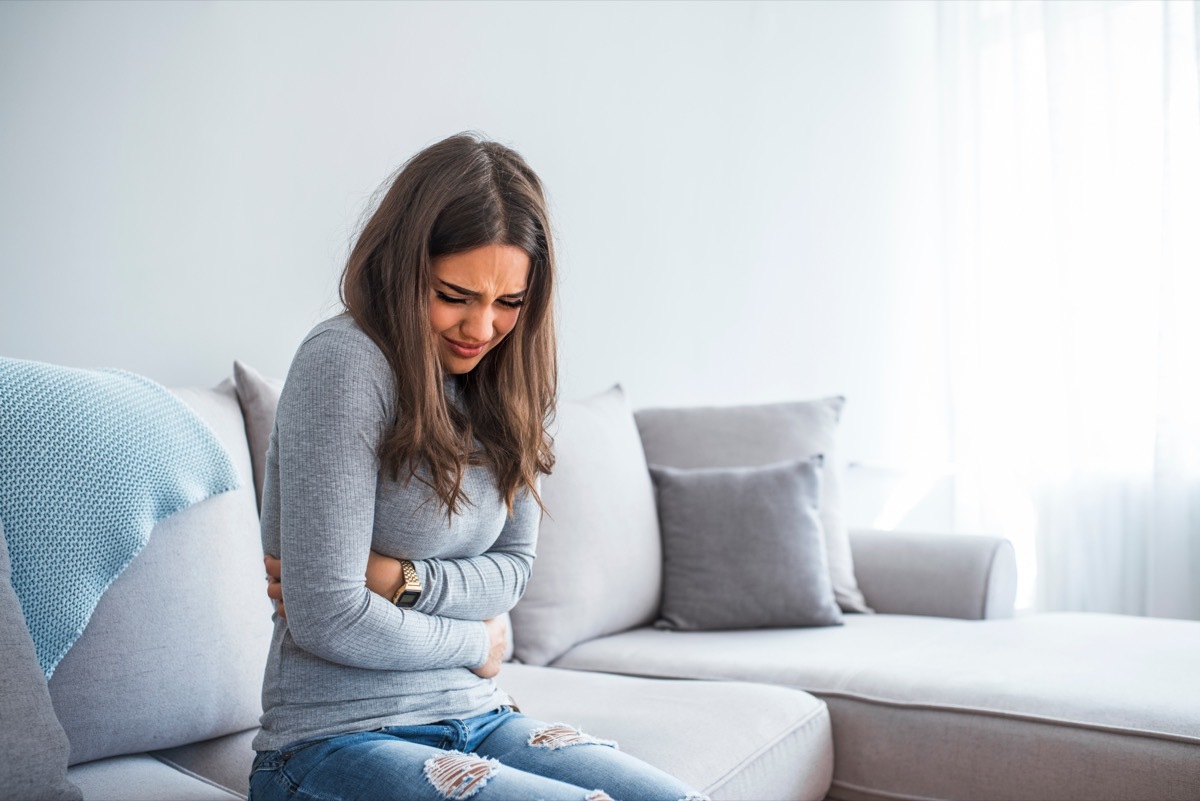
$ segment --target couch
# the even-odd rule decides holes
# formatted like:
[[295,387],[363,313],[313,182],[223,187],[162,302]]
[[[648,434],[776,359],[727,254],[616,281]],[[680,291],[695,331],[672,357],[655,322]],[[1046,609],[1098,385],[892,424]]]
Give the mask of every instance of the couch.
[[[1200,799],[1200,622],[1076,614],[1013,615],[1015,565],[1010,544],[997,538],[844,531],[837,517],[835,430],[840,400],[720,410],[631,410],[618,387],[589,400],[561,403],[555,435],[558,466],[542,487],[547,509],[529,591],[511,614],[514,656],[497,679],[526,713],[554,721],[569,721],[684,779],[715,799]],[[147,544],[102,597],[86,629],[47,682],[24,661],[11,603],[3,610],[0,739],[5,743],[0,798],[173,799],[244,799],[272,611],[264,590],[253,465],[263,457],[279,385],[238,363],[236,377],[212,389],[173,389],[217,434],[244,479],[242,488],[209,498],[158,523]],[[686,468],[696,460],[762,465],[802,439],[825,452],[822,521],[843,539],[823,543],[841,616],[836,625],[700,630],[662,627],[664,552],[648,463]],[[776,422],[808,416],[815,408],[827,417],[817,431],[777,432]],[[727,439],[715,460],[695,444],[722,429]],[[762,426],[765,409],[768,442],[728,448]]]

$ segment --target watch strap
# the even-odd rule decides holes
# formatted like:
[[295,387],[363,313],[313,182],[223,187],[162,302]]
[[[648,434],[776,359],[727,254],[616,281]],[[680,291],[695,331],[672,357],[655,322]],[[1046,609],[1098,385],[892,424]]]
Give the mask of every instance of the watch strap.
[[401,564],[403,581],[392,598],[392,604],[402,608],[412,608],[420,598],[423,589],[420,578],[412,561],[408,560],[400,560]]

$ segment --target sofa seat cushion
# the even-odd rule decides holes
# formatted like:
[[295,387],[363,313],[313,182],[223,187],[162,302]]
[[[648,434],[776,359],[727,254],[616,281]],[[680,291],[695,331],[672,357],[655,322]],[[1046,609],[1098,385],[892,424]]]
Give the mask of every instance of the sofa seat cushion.
[[[596,736],[616,740],[623,750],[677,776],[715,799],[823,799],[829,789],[833,766],[833,744],[826,704],[811,695],[786,688],[731,682],[703,682],[651,679],[512,664],[505,665],[497,679],[526,714],[552,722],[569,722]],[[247,795],[254,729],[236,734],[154,753],[153,757],[185,774],[193,775],[240,798]]]
[[200,777],[183,772],[147,754],[139,754],[108,758],[72,766],[68,771],[68,778],[82,790],[84,801],[162,801],[167,798],[173,801],[237,801],[245,798],[209,782]]
[[197,776],[244,799],[248,794],[250,769],[255,755],[252,742],[259,729],[255,727],[241,732],[172,748],[151,752],[153,756],[163,763],[185,773]]
[[828,701],[838,756],[831,797],[841,799],[1152,799],[1200,797],[1200,694],[1195,691],[1196,668],[1200,663],[1200,622],[1062,612],[1004,620],[970,621],[890,615],[849,616],[841,628],[715,632],[674,632],[645,628],[581,644],[554,663],[561,667],[618,672],[631,666],[641,675],[765,682],[807,690]]
[[568,722],[597,737],[616,740],[621,749],[677,777],[714,799],[823,799],[827,793],[833,768],[833,746],[825,704],[811,695],[785,688],[734,682],[670,681],[512,664],[504,667],[496,681],[512,695],[523,713],[551,722]]

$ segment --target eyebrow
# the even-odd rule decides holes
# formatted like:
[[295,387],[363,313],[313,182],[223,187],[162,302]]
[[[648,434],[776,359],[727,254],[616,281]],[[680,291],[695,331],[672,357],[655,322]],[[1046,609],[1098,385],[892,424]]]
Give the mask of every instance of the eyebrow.
[[[436,279],[442,284],[452,290],[461,294],[473,297],[477,297],[480,293],[458,286],[441,279]],[[518,292],[502,295],[499,297],[508,298],[520,298],[526,294],[527,288]]]

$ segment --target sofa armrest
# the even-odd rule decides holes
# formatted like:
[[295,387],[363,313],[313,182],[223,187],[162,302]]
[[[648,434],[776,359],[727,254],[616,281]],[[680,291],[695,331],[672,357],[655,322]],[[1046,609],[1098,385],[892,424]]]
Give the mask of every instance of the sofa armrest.
[[1007,618],[1013,615],[1016,590],[1016,568],[1015,553],[1010,542],[1001,538],[971,535],[911,533],[888,531],[859,530],[850,532],[855,574],[868,605],[880,613],[902,614],[970,619]]

